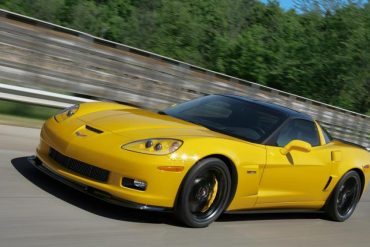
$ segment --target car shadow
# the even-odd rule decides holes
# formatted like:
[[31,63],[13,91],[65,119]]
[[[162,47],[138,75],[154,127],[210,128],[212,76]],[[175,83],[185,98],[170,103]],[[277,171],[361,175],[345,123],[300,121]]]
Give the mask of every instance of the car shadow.
[[276,220],[286,220],[305,219],[328,220],[327,216],[322,212],[310,211],[294,212],[284,211],[286,212],[279,211],[273,212],[275,211],[262,211],[260,212],[256,211],[251,212],[239,213],[225,213],[219,217],[217,221],[222,222],[243,221]]
[[177,226],[181,225],[174,219],[170,213],[166,213],[152,212],[127,208],[108,203],[78,191],[52,178],[38,170],[27,161],[27,157],[21,157],[10,160],[15,169],[29,181],[36,186],[50,194],[62,200],[79,208],[100,216],[117,220],[127,221],[139,223],[148,223],[167,224]]
[[[60,199],[81,209],[100,216],[117,220],[141,223],[166,224],[181,227],[183,226],[179,223],[171,213],[156,212],[139,210],[127,208],[111,204],[90,196],[74,189],[58,181],[53,179],[35,168],[27,161],[27,157],[19,157],[11,160],[11,163],[18,172],[29,181],[36,186],[50,194]],[[325,217],[322,213],[312,212],[308,213],[308,212],[303,213],[268,213],[224,214],[216,221],[220,222],[243,221],[275,220],[290,219],[324,219]]]

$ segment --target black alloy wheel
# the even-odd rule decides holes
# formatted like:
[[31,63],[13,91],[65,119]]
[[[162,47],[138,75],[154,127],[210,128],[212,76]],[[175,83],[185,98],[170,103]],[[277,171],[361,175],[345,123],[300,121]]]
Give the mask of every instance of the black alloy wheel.
[[230,173],[226,165],[222,160],[215,158],[207,158],[199,162],[192,168],[184,179],[175,210],[176,215],[186,226],[199,228],[207,226],[219,217],[226,207],[231,193],[231,178]]
[[353,213],[360,198],[362,186],[361,185],[361,180],[357,172],[353,171],[349,171],[351,172],[346,173],[338,183],[333,192],[326,207],[326,211],[328,215],[332,220],[342,222],[349,218]]

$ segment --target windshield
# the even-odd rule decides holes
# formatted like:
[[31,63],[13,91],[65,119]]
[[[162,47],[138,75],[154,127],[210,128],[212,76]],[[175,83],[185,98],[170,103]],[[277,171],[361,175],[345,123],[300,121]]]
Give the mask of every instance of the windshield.
[[183,103],[167,109],[162,113],[190,122],[203,126],[209,129],[256,143],[262,143],[266,138],[270,136],[273,131],[286,119],[285,115],[278,111],[256,103],[232,97],[216,95],[211,95]]

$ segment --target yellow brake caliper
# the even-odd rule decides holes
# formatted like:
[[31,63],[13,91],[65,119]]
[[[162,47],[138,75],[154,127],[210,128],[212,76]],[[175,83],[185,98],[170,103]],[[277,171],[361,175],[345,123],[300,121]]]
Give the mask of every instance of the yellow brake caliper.
[[214,180],[214,185],[212,191],[209,196],[208,201],[207,203],[201,211],[203,213],[208,210],[214,201],[216,197],[218,189],[218,182],[216,178],[214,178],[215,182]]

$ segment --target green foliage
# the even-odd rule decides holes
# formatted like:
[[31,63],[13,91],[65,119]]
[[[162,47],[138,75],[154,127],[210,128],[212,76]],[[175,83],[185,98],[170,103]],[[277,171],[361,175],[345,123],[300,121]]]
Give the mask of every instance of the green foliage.
[[160,54],[276,88],[366,114],[370,114],[370,5],[359,0],[354,1],[344,0],[295,0],[298,11],[283,11],[275,0],[265,4],[255,0],[79,0],[0,0],[0,7],[12,11],[49,21],[96,35],[111,40],[155,52]]
[[58,109],[42,106],[31,105],[23,103],[0,100],[0,114],[10,115],[38,119],[45,120],[60,111],[60,109]]

